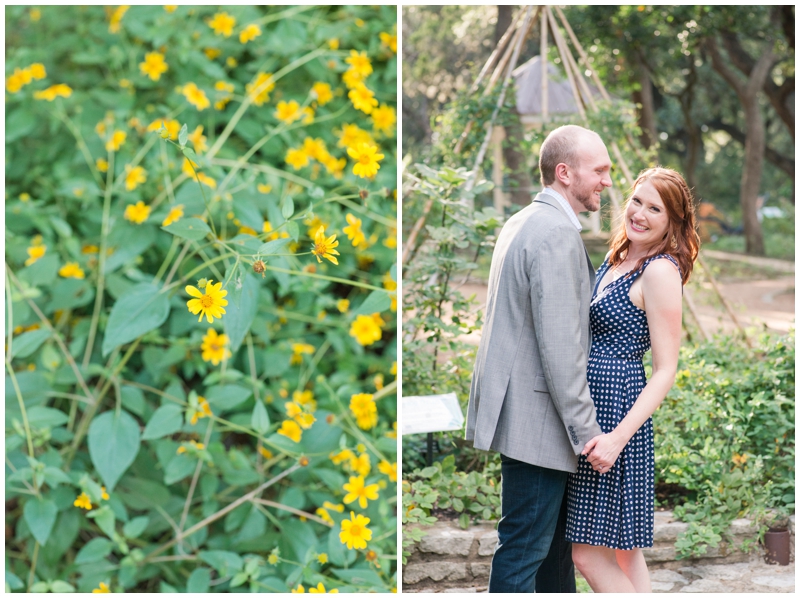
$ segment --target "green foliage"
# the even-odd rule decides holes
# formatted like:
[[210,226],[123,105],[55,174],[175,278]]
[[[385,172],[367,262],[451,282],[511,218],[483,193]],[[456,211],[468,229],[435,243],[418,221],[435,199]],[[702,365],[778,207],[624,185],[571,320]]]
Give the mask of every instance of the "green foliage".
[[[6,592],[284,592],[321,583],[342,592],[389,591],[396,586],[396,383],[391,373],[396,357],[396,163],[395,149],[396,57],[390,43],[396,27],[395,7],[15,6],[6,11],[6,511]],[[354,107],[342,76],[358,60],[379,105],[370,116]],[[367,547],[347,549],[339,537],[352,511],[369,518]],[[383,154],[376,175],[366,178],[353,173],[356,137]],[[346,498],[348,480],[360,478],[378,495],[365,506]],[[352,395],[369,394],[367,417],[349,408]],[[355,331],[356,315],[368,316],[368,335]]]
[[489,521],[500,518],[500,492],[498,467],[489,467],[484,472],[473,471],[469,472],[457,471],[454,456],[450,455],[441,462],[437,462],[432,466],[409,473],[403,480],[403,523],[404,527],[403,542],[404,551],[403,563],[409,554],[405,549],[419,541],[424,534],[424,530],[418,526],[432,525],[438,518],[432,513],[451,510],[457,514],[460,527],[466,530],[470,523],[479,520]]
[[734,518],[749,517],[762,521],[768,509],[777,508],[785,512],[794,512],[795,410],[795,357],[794,332],[785,337],[762,335],[756,348],[750,350],[738,339],[721,337],[710,343],[682,349],[675,386],[654,416],[657,483],[675,484],[691,492],[687,501],[675,509],[676,515],[691,525],[676,545],[683,557],[704,554],[708,548],[718,545]]

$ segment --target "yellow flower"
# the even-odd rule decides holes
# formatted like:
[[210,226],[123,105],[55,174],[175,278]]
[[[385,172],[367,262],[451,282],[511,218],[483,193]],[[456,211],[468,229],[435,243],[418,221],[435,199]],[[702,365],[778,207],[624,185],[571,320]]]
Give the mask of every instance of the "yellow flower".
[[277,108],[274,114],[277,119],[289,124],[301,117],[300,106],[297,101],[293,100],[289,102],[282,101],[278,103]]
[[29,201],[30,199],[30,194],[26,193],[28,192],[24,192],[19,195],[19,197],[20,201],[25,202]]
[[84,271],[81,269],[77,262],[70,262],[60,268],[58,272],[59,276],[66,278],[84,279],[85,277]]
[[43,79],[47,76],[45,66],[41,63],[35,63],[30,65],[29,71],[33,79],[39,80]]
[[226,37],[230,37],[233,33],[233,29],[236,23],[236,19],[232,16],[225,12],[215,13],[213,18],[207,22],[210,28],[218,35],[222,34]]
[[226,106],[230,101],[230,98],[224,98],[214,103],[214,108],[219,111],[224,110]]
[[305,593],[305,589],[303,585],[302,584],[298,584],[297,588],[291,590],[291,593]]
[[349,224],[349,226],[344,227],[343,231],[351,241],[353,246],[355,247],[365,242],[365,236],[361,229],[361,219],[357,218],[348,212],[346,215],[346,219]]
[[258,450],[262,457],[266,459],[270,459],[273,457],[273,453],[261,445],[258,449]]
[[336,50],[339,48],[339,39],[337,38],[331,38],[333,39],[328,40],[328,44],[331,50]]
[[369,345],[381,339],[381,329],[373,317],[365,315],[358,315],[352,324],[349,333],[357,342],[363,346]]
[[349,302],[350,303],[348,299],[341,299],[337,301],[336,306],[340,313],[344,313],[348,310],[349,306]]
[[362,178],[366,178],[375,176],[380,168],[379,161],[384,158],[383,154],[378,153],[378,147],[365,143],[361,143],[355,148],[347,148],[347,154],[357,162],[353,167],[353,174]]
[[210,102],[203,91],[197,87],[195,83],[190,82],[183,86],[182,91],[188,102],[194,105],[199,112],[210,106]]
[[316,159],[321,161],[329,155],[327,152],[324,141],[320,138],[314,139],[310,137],[306,137],[303,142],[302,151],[306,153],[311,158]]
[[[201,450],[205,448],[205,445],[194,440],[190,440],[189,443],[195,450]],[[182,454],[187,452],[187,449],[185,445],[180,445],[175,453]]]
[[299,425],[293,420],[289,419],[290,420],[284,420],[281,427],[278,431],[278,433],[287,437],[296,443],[300,442],[302,435],[302,431]]
[[126,208],[124,214],[124,218],[135,224],[141,224],[147,220],[149,216],[151,208],[145,205],[143,201],[139,201],[135,205],[129,204]]
[[292,397],[295,402],[307,408],[311,412],[316,411],[316,402],[313,397],[314,397],[313,392],[310,390],[298,391],[294,391]]
[[246,90],[249,96],[253,96],[253,103],[257,106],[261,106],[265,102],[269,100],[269,92],[273,90],[275,85],[272,79],[272,74],[270,73],[258,72],[253,82],[246,85]]
[[375,106],[378,106],[378,100],[374,98],[374,93],[364,85],[362,84],[350,90],[348,96],[356,109],[360,110],[366,114],[371,114]]
[[107,151],[118,151],[124,143],[126,139],[127,135],[124,131],[115,130],[111,137],[107,142],[105,146]]
[[[271,192],[272,188],[272,186],[268,184],[258,184],[257,187],[258,192],[263,194],[267,194]],[[270,232],[268,231],[263,231],[266,232]]]
[[291,359],[290,364],[302,363],[302,354],[312,354],[316,351],[313,345],[302,343],[293,343],[292,346],[293,354]]
[[330,86],[328,83],[320,82],[315,82],[312,87],[311,94],[316,100],[320,106],[324,105],[333,99],[333,94]]
[[222,80],[220,80],[215,83],[215,90],[230,93],[232,93],[235,89],[233,84]]
[[147,126],[146,131],[158,131],[163,126],[167,131],[170,139],[177,140],[181,125],[177,120],[169,119],[156,119]]
[[391,374],[395,376],[397,375],[397,361],[394,361],[392,367],[390,371]]
[[348,69],[342,76],[342,80],[348,89],[353,89],[359,86],[364,84],[364,77],[356,70],[352,69]]
[[101,172],[107,172],[108,170],[108,161],[102,158],[98,158],[96,161],[96,168]]
[[190,423],[193,425],[197,423],[198,419],[208,417],[212,417],[213,415],[207,400],[204,397],[200,396],[198,398],[198,408],[192,410],[192,413]]
[[33,22],[37,22],[40,20],[41,16],[41,11],[37,8],[32,8],[29,13],[30,20]]
[[355,71],[363,77],[369,76],[373,71],[370,59],[367,57],[366,52],[358,52],[355,50],[350,50],[350,56],[344,60],[347,64],[351,65],[351,69]]
[[317,508],[315,512],[319,517],[333,526],[334,522],[327,510],[323,508]]
[[183,209],[184,206],[182,204],[178,204],[170,209],[170,211],[163,221],[161,226],[168,226],[173,223],[176,222],[182,218],[184,214]]
[[354,21],[357,27],[361,28],[362,27],[365,25],[365,21],[364,20],[359,18],[355,18]]
[[93,507],[91,501],[88,496],[85,492],[81,492],[81,493],[75,500],[73,504],[74,506],[88,510],[91,510]]
[[350,520],[344,519],[341,524],[340,541],[347,545],[348,549],[362,549],[367,547],[367,541],[372,540],[372,531],[366,527],[370,523],[370,519],[361,515],[356,515],[351,511],[350,516]]
[[6,79],[6,88],[9,93],[18,93],[24,85],[30,82],[31,74],[28,69],[23,70],[15,67],[14,73]]
[[256,24],[249,24],[245,29],[241,31],[239,35],[239,39],[240,43],[245,44],[250,41],[261,35],[262,32],[260,27]]
[[30,266],[38,260],[45,255],[47,249],[45,245],[35,245],[27,248],[28,258],[25,262],[25,266]]
[[349,477],[349,483],[344,484],[343,489],[349,493],[345,495],[343,501],[346,505],[357,500],[361,509],[365,509],[368,505],[368,500],[378,500],[378,484],[365,485],[365,479],[361,476]]
[[388,461],[381,461],[378,467],[379,471],[389,477],[390,481],[395,482],[397,481],[397,463],[390,464]]
[[109,587],[106,583],[102,582],[99,582],[99,587],[92,590],[92,593],[111,593],[111,591]]
[[178,7],[178,5],[164,5],[164,10],[169,13],[173,13]]
[[394,109],[386,104],[383,104],[379,107],[372,110],[371,117],[373,123],[374,130],[388,134],[393,131],[396,120],[396,114]]
[[311,253],[316,256],[319,264],[322,256],[338,266],[338,260],[333,256],[340,255],[334,248],[338,246],[339,242],[335,239],[336,235],[332,235],[326,239],[324,232],[324,226],[320,226],[315,235],[314,246]]
[[366,131],[353,124],[344,123],[342,127],[341,131],[334,131],[341,138],[337,144],[339,148],[354,148],[363,143],[373,144],[373,140],[370,134]]
[[187,285],[185,288],[186,293],[193,297],[187,303],[188,310],[193,314],[200,314],[198,321],[199,323],[205,314],[208,323],[213,323],[215,317],[221,320],[222,314],[226,314],[224,307],[229,303],[224,297],[229,293],[225,290],[221,290],[222,282],[214,284],[209,282],[206,286],[202,295],[195,286]]
[[309,162],[309,156],[302,149],[290,148],[287,152],[285,159],[285,162],[290,165],[296,170],[306,166]]
[[238,62],[235,57],[231,56],[230,56],[226,58],[226,64],[229,68],[233,68],[237,66]]
[[203,361],[210,361],[215,366],[219,365],[220,361],[225,360],[231,357],[231,353],[226,347],[229,343],[228,336],[224,334],[220,335],[211,327],[204,337],[201,346]]
[[49,101],[54,101],[58,97],[62,97],[66,98],[70,97],[72,93],[72,89],[66,84],[56,84],[44,90],[35,92],[33,97],[36,99],[43,99]]
[[295,417],[303,412],[301,407],[295,403],[290,401],[285,404],[286,413],[289,418],[294,419]]
[[351,396],[351,400],[349,406],[351,411],[357,419],[357,423],[359,427],[366,430],[372,428],[377,422],[377,409],[372,394],[364,393],[360,393]]
[[195,151],[199,153],[206,151],[208,147],[206,143],[206,137],[202,135],[204,127],[202,125],[198,125],[192,133],[188,134],[187,139],[193,143]]
[[353,452],[348,449],[344,449],[338,453],[330,455],[330,458],[334,465],[338,465],[345,461],[348,461],[356,458]]
[[138,166],[131,168],[130,165],[126,165],[125,170],[125,184],[126,190],[132,191],[141,183],[146,182],[146,172],[144,168],[140,166]]
[[384,32],[380,32],[379,36],[383,45],[388,47],[392,52],[397,53],[397,33],[391,34]]
[[277,548],[272,551],[271,552],[267,560],[269,564],[274,565],[278,563],[279,559],[279,552]]
[[139,65],[142,74],[149,76],[151,80],[155,81],[159,80],[161,75],[169,69],[164,59],[164,55],[158,52],[150,52],[145,55],[144,63],[142,61]]
[[315,115],[313,108],[306,106],[301,111],[301,115],[303,116],[302,123],[305,124],[313,124]]
[[117,33],[120,28],[120,23],[124,15],[130,7],[129,5],[121,5],[113,12],[110,18],[109,28],[109,32],[113,33]]
[[[313,588],[313,586],[309,588],[309,593],[338,593],[338,589],[326,590],[322,582],[319,582],[317,586]],[[325,561],[327,563],[327,556]]]
[[317,557],[317,561],[321,564],[326,564],[328,561],[328,555],[325,553],[320,553]]

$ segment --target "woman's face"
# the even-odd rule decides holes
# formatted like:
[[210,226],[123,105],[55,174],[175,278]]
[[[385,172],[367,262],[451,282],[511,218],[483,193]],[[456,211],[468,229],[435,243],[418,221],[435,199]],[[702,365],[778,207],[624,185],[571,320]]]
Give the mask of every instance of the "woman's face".
[[627,237],[632,244],[647,247],[660,244],[668,230],[669,218],[664,203],[660,195],[650,181],[646,181],[636,187],[627,205],[625,216],[625,225]]

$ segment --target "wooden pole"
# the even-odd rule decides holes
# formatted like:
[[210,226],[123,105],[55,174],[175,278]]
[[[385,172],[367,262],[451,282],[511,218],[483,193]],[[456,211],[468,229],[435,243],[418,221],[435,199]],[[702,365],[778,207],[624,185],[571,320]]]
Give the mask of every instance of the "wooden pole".
[[549,6],[544,7],[545,16],[550,19],[551,29],[553,30],[553,34],[561,59],[564,64],[565,69],[578,109],[582,121],[586,124],[586,114],[582,99],[577,87],[576,81],[575,81],[566,56],[568,50],[563,45],[563,38],[559,37],[556,32],[557,28],[555,21]]
[[710,341],[710,337],[708,333],[701,322],[697,312],[697,310],[688,287],[684,285],[683,292],[683,297],[685,302],[692,317],[696,323],[703,338],[706,342]]
[[542,121],[547,121],[549,109],[548,74],[548,34],[547,19],[542,17],[541,22],[540,58],[541,74],[541,109]]
[[[492,75],[483,92],[483,97],[488,96],[496,83],[506,69],[506,66],[511,58],[513,58],[513,51],[511,55],[506,51]],[[519,31],[517,39],[524,39],[527,37],[528,31],[532,28],[540,14],[541,11],[540,7],[535,7],[536,10],[533,16],[532,21],[528,23],[527,28],[524,21],[522,27]],[[516,58],[510,70],[513,71],[516,65]],[[528,11],[534,8],[534,7],[528,6]],[[522,38],[518,37],[522,34]],[[526,12],[526,19],[528,18]]]
[[717,284],[714,276],[702,257],[698,254],[697,260],[702,267],[706,276],[727,312],[742,335],[749,348],[752,348],[752,344],[743,327],[736,316],[732,308],[722,293]]
[[411,253],[411,251],[414,246],[417,236],[422,228],[427,217],[432,208],[434,199],[432,196],[426,203],[423,209],[423,214],[418,219],[411,231],[406,241],[401,263],[403,266],[406,262]]
[[499,41],[496,47],[483,67],[477,78],[470,89],[470,94],[474,93],[478,88],[484,77],[500,55],[505,49],[512,36],[513,32],[519,21],[524,11],[520,10],[515,16],[510,25]]
[[[498,101],[488,124],[486,135],[476,158],[471,175],[465,186],[465,191],[470,191],[474,186],[477,179],[478,170],[486,154],[491,137],[494,122],[504,101],[506,92],[519,56],[522,44],[526,36],[531,25],[531,11],[533,7],[528,6],[524,22],[519,32],[503,86]],[[462,201],[470,202],[472,201],[462,197]]]

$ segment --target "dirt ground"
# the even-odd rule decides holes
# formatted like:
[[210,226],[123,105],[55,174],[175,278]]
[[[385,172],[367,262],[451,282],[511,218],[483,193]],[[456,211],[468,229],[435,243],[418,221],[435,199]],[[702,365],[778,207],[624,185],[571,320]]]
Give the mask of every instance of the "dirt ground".
[[[763,268],[760,263],[740,270],[730,264],[736,264],[736,256],[729,254],[723,259],[708,259],[709,266],[725,265],[715,281],[740,324],[746,328],[755,327],[757,331],[767,330],[771,332],[786,334],[795,324],[795,280],[792,263],[766,259]],[[702,271],[698,269],[689,287],[701,324],[709,334],[735,332],[736,326]],[[470,281],[458,287],[465,296],[475,295],[481,310],[485,307],[487,289],[484,281]],[[463,337],[466,342],[477,345],[480,339],[479,332]],[[714,252],[718,258],[725,254]],[[687,313],[687,319],[691,322],[691,315]]]

